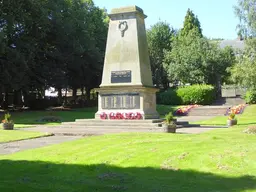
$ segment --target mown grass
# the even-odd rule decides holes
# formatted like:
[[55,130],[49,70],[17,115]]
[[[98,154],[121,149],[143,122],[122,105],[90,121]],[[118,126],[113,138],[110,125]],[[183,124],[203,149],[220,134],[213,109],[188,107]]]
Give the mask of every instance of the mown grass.
[[83,108],[81,109],[76,109],[69,111],[31,111],[15,112],[11,113],[13,121],[14,121],[15,125],[15,127],[20,127],[18,128],[25,127],[30,127],[33,125],[41,124],[54,125],[58,125],[61,123],[57,122],[46,122],[40,121],[43,117],[52,116],[60,118],[62,122],[71,122],[76,120],[74,119],[79,119],[94,118],[94,114],[96,113],[97,109],[95,108]]
[[135,192],[148,191],[152,191],[212,192],[216,191],[221,192],[256,192],[256,139],[255,135],[245,134],[243,131],[253,118],[254,114],[252,113],[256,108],[253,106],[247,108],[245,113],[239,118],[241,125],[230,128],[218,129],[200,134],[170,134],[148,133],[120,134],[90,137],[74,141],[37,149],[30,150],[9,155],[0,156],[0,168],[1,172],[0,177],[1,182],[0,187],[0,191],[69,191],[100,191],[104,192],[121,191]]
[[47,134],[38,132],[23,131],[15,130],[1,130],[0,128],[0,143],[15,141],[19,140],[30,139],[39,137],[44,136],[48,135]]
[[[245,110],[242,114],[238,115],[236,115],[236,117],[238,121],[238,126],[245,126],[253,124],[256,124],[256,105],[249,105],[251,106],[247,106]],[[193,124],[210,125],[226,125],[228,116],[219,116],[203,121],[193,122]]]

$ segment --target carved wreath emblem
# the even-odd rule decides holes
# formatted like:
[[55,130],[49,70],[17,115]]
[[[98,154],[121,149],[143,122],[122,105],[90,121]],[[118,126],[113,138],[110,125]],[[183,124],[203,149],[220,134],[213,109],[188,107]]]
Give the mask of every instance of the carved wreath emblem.
[[124,35],[125,31],[129,28],[128,27],[127,21],[119,21],[118,29],[121,31],[121,36],[124,37]]

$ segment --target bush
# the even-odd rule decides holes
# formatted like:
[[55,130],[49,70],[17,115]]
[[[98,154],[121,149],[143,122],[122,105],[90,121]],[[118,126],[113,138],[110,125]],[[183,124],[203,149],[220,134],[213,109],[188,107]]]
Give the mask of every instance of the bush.
[[209,85],[191,85],[193,86],[189,86],[181,87],[177,89],[170,89],[164,92],[162,92],[158,93],[157,98],[157,102],[158,104],[171,105],[179,105],[196,104],[200,104],[204,105],[211,104],[215,99],[215,90],[213,86]]
[[200,104],[204,105],[208,104],[212,104],[215,98],[215,90],[213,86],[207,85],[191,85],[193,86],[188,86],[180,88],[177,91],[177,95],[181,98],[182,102],[182,104]]
[[182,102],[180,97],[178,97],[177,92],[177,90],[175,89],[168,89],[168,90],[157,93],[157,102],[158,104],[169,105],[180,105],[181,103]]
[[165,120],[167,124],[171,124],[171,123],[175,118],[173,116],[172,112],[170,112],[166,115],[165,116]]
[[246,103],[251,104],[255,104],[256,102],[256,90],[249,90],[251,91],[247,91],[245,95],[245,99]]

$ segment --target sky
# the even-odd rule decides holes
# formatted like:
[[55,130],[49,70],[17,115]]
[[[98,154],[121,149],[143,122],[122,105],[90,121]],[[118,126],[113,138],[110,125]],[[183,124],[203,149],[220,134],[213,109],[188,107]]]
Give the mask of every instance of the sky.
[[237,38],[237,32],[236,27],[239,21],[235,15],[233,6],[237,4],[237,0],[160,0],[156,1],[144,0],[94,0],[95,5],[101,8],[106,8],[109,14],[111,9],[126,6],[132,5],[136,5],[143,9],[144,13],[148,16],[145,21],[146,25],[146,29],[153,25],[159,21],[163,21],[169,23],[174,29],[178,29],[182,28],[185,16],[188,8],[190,8],[198,18],[201,24],[201,27],[203,31],[203,35],[209,38],[214,38],[233,39]]

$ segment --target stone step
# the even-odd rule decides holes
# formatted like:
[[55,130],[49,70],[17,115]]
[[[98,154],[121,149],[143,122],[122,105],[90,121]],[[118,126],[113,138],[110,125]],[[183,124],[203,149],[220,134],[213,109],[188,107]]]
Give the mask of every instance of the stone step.
[[200,107],[191,109],[191,111],[187,114],[190,116],[224,116],[226,114],[228,107],[223,107],[219,106],[221,107]]
[[[141,126],[151,126],[155,127],[156,126],[158,127],[162,125],[162,123],[155,123],[143,122],[134,121],[136,122],[117,120],[119,121],[111,121],[105,120],[107,121],[85,121],[67,122],[63,122],[62,125],[74,125],[89,126],[93,125],[94,126],[128,126],[136,126],[134,127]],[[187,125],[189,124],[188,121],[177,121],[176,125]]]
[[233,106],[235,105],[244,104],[246,103],[244,99],[240,97],[221,97],[223,98],[218,98],[220,99],[216,100],[214,104],[217,105],[233,105]]
[[[156,127],[142,126],[135,127],[131,126],[97,126],[89,125],[91,126],[75,125],[62,125],[57,127],[61,128],[63,131],[64,133],[65,129],[69,129],[71,128],[76,129],[87,130],[96,130],[98,131],[102,129],[103,130],[107,130],[105,129],[112,130],[125,130],[129,131],[129,130],[133,131],[140,130],[156,130],[160,131],[164,128],[160,127]],[[177,125],[177,128],[181,128],[184,126],[180,125]]]
[[143,126],[149,126],[158,127],[162,125],[159,123],[133,123],[117,122],[74,122],[68,123],[70,122],[65,122],[60,125],[69,125],[86,126],[132,126],[136,127]]
[[138,120],[112,120],[108,119],[104,120],[98,119],[76,119],[75,122],[118,122],[116,123],[124,122],[139,123],[160,123],[164,121],[164,119],[154,119]]

